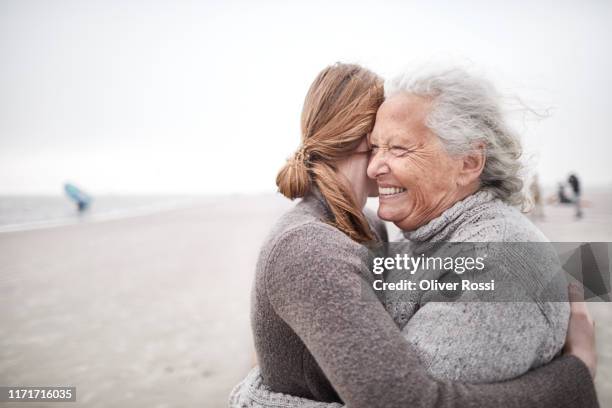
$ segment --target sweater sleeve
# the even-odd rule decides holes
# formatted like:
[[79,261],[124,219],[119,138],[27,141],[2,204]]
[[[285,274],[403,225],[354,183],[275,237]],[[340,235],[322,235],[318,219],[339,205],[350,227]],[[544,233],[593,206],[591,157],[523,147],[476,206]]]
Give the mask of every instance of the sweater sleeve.
[[548,323],[535,302],[430,302],[420,309],[402,330],[408,342],[414,346],[424,366],[428,368],[428,372],[436,378],[458,380],[473,383],[483,383],[511,379],[525,373],[531,368],[547,363],[560,349],[562,345],[551,345],[549,340],[552,336]]
[[593,383],[586,367],[575,358],[568,357],[560,359],[535,372],[509,382],[483,385],[474,385],[434,380],[420,363],[414,350],[402,336],[399,330],[376,297],[366,277],[368,272],[361,260],[344,247],[330,227],[311,224],[288,232],[281,237],[268,257],[265,280],[267,295],[276,312],[302,340],[348,408],[371,407],[471,407],[494,406],[517,407],[593,407],[597,405]]
[[[556,264],[549,260],[545,244],[538,243],[534,249],[530,243],[500,244],[495,243],[494,247],[504,250],[490,251],[484,270],[466,273],[461,279],[453,272],[446,273],[443,277],[449,276],[459,283],[463,280],[476,284],[495,282],[495,290],[482,292],[465,291],[454,301],[439,302],[433,301],[425,302],[401,330],[418,353],[421,361],[432,375],[436,378],[478,383],[508,380],[551,361],[563,347],[569,316],[569,304],[565,301],[553,302],[549,300],[567,300],[567,283],[558,279],[563,276],[556,273]],[[433,299],[442,297],[436,289],[424,294],[423,299]],[[553,287],[555,293],[545,292]],[[528,254],[527,249],[539,254]]]

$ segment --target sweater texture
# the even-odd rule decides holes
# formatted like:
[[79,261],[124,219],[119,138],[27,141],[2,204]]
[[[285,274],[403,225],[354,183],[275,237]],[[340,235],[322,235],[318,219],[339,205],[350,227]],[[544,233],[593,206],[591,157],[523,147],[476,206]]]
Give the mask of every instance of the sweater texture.
[[[404,332],[400,331],[401,318],[389,314],[374,292],[364,294],[364,288],[371,287],[372,275],[368,269],[368,250],[355,242],[329,224],[332,216],[321,194],[315,190],[281,218],[262,247],[257,265],[252,298],[252,325],[259,364],[233,391],[230,397],[230,407],[333,407],[343,403],[348,407],[539,407],[598,407],[593,383],[587,368],[580,360],[571,356],[559,357],[544,366],[509,381],[486,384],[476,384],[438,379],[430,373],[435,366],[444,368],[448,361],[439,350],[452,344],[437,340],[439,346],[432,360],[415,341],[404,323]],[[442,238],[442,231],[458,234],[459,228],[450,227],[438,218],[432,222],[441,225],[434,234],[420,229],[407,238],[415,241]],[[406,313],[406,299],[379,299],[387,302],[392,313]],[[380,222],[373,221],[373,228],[381,239],[386,239]],[[448,217],[459,222],[465,209],[452,207],[458,215]],[[542,311],[533,309],[533,313],[541,317]],[[407,324],[419,314],[414,312]],[[500,238],[510,236],[506,231]]]

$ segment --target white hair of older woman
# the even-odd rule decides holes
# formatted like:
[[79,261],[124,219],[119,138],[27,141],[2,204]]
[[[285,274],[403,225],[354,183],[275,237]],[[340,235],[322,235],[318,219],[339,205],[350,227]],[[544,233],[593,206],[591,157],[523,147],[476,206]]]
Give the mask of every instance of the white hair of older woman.
[[463,69],[455,68],[426,74],[404,74],[385,82],[385,98],[403,92],[432,99],[432,107],[427,117],[426,126],[440,138],[449,154],[456,156],[472,152],[478,142],[483,142],[485,146],[486,161],[480,179],[482,189],[487,189],[504,202],[513,205],[525,205],[521,174],[522,165],[519,159],[522,153],[522,149],[519,137],[508,126],[502,115],[500,97],[492,85],[486,80],[472,75]]

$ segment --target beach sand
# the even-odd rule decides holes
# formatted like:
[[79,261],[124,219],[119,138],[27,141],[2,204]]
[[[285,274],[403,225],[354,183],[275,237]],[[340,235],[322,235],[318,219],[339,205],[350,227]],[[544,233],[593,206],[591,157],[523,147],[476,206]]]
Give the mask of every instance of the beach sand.
[[[223,407],[231,388],[251,369],[253,349],[249,323],[250,288],[259,247],[271,225],[291,203],[277,196],[235,196],[184,209],[115,220],[0,234],[0,384],[33,386],[68,385],[77,387],[77,403],[52,403],[54,407]],[[546,208],[546,220],[538,224],[553,241],[612,241],[612,191],[589,197],[592,203],[583,220],[574,222],[571,207]],[[597,325],[599,368],[596,382],[602,406],[612,406],[612,303],[589,304]],[[21,403],[0,404],[4,406],[24,407]],[[46,406],[29,402],[30,407]]]

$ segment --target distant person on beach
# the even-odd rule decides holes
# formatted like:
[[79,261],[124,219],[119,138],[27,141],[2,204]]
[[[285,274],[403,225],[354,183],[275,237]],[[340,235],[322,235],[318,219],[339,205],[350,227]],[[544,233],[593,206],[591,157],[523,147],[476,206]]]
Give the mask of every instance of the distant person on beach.
[[573,194],[573,198],[572,200],[575,206],[576,212],[575,214],[576,218],[582,218],[583,214],[581,206],[581,195],[580,182],[576,174],[572,173],[568,178],[568,184],[571,186]]
[[[252,326],[259,366],[230,395],[230,407],[324,407],[320,402],[343,403],[348,407],[556,407],[597,406],[593,380],[596,365],[592,323],[579,302],[574,305],[564,355],[551,361],[566,339],[568,307],[564,302],[538,310],[535,304],[424,303],[405,311],[392,302],[386,310],[381,302],[364,300],[377,298],[370,285],[366,243],[386,241],[385,225],[363,209],[368,195],[380,194],[379,216],[398,225],[409,242],[539,240],[545,238],[510,205],[521,203],[521,181],[518,177],[520,144],[506,128],[487,86],[457,70],[412,80],[402,76],[387,88],[384,104],[381,78],[358,65],[336,64],[321,71],[310,88],[303,106],[301,144],[279,173],[276,181],[281,193],[291,199],[303,199],[277,222],[264,244],[257,263],[252,306]],[[462,125],[436,128],[431,118],[435,109],[435,119]],[[459,326],[463,329],[454,342],[448,343],[448,332]],[[439,348],[441,359],[427,351],[431,344]],[[481,382],[487,377],[489,384],[465,384],[466,379]],[[502,340],[512,338],[515,348]],[[525,273],[517,264],[516,274]],[[412,329],[402,333],[400,325]]]
[[568,204],[572,203],[572,201],[567,195],[566,191],[566,187],[564,183],[560,182],[559,184],[558,182],[558,193],[557,191],[558,202],[561,204]]
[[533,203],[533,215],[537,218],[541,220],[545,218],[543,202],[543,199],[539,182],[537,173],[533,178],[529,188],[531,196]]
[[90,205],[92,200],[90,196],[73,184],[69,183],[65,183],[64,188],[65,192],[70,199],[76,203],[78,211],[81,213],[87,210]]
[[[575,208],[575,216],[578,220],[583,217],[583,209],[582,211],[583,202],[581,196],[581,189],[580,182],[576,174],[572,173],[568,178],[567,183],[561,182],[558,183],[557,192],[556,197],[550,197],[548,202],[552,204],[556,203],[564,205],[572,204]],[[571,196],[566,192],[568,185],[571,190]]]

